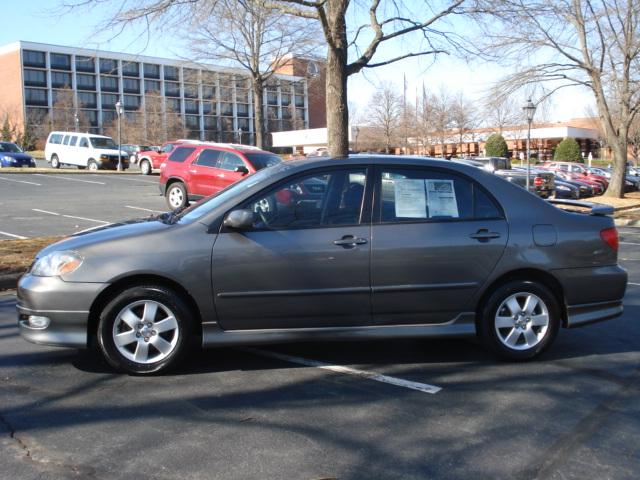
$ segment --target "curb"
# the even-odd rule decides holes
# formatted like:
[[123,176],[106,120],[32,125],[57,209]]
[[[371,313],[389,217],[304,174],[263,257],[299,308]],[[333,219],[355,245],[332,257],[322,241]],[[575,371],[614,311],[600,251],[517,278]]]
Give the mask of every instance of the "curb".
[[15,289],[17,286],[18,280],[24,273],[17,273],[15,274],[10,274],[0,275],[0,290],[6,290]]

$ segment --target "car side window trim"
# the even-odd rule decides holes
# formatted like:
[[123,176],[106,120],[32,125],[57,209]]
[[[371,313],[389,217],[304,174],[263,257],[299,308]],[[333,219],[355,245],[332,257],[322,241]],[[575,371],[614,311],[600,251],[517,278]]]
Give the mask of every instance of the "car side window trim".
[[[372,225],[403,225],[429,223],[441,223],[468,222],[482,220],[501,220],[505,219],[504,209],[491,193],[478,182],[463,173],[446,169],[435,167],[427,167],[403,165],[401,166],[391,164],[389,165],[376,165],[373,169],[373,181],[374,201],[372,207],[371,221]],[[435,172],[460,178],[468,182],[472,185],[472,206],[473,216],[469,218],[437,218],[411,219],[404,221],[382,221],[382,172],[386,170],[404,171],[414,171]],[[486,195],[500,215],[496,217],[476,217],[475,192],[476,188]]]

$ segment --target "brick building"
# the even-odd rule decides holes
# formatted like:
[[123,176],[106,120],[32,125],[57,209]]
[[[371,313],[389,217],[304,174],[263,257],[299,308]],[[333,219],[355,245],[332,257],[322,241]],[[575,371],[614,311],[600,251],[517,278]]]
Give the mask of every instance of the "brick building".
[[[214,141],[240,141],[254,144],[253,106],[250,80],[245,71],[162,58],[21,41],[0,47],[0,117],[7,116],[20,132],[27,122],[33,130],[46,133],[53,127],[56,101],[65,89],[73,91],[73,109],[87,119],[90,132],[103,133],[105,126],[113,123],[117,116],[115,105],[119,100],[123,105],[127,120],[145,124],[145,102],[151,95],[162,98],[162,112],[178,115],[186,137]],[[270,131],[325,127],[323,62],[288,57],[265,88],[264,102]]]

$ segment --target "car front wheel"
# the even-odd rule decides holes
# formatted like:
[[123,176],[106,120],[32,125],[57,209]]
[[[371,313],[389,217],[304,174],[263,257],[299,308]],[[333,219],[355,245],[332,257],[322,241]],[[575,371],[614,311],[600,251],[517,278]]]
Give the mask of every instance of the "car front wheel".
[[166,197],[167,203],[170,208],[174,210],[179,209],[185,207],[188,203],[187,193],[186,188],[183,183],[179,182],[175,182],[169,186],[166,192]]
[[142,375],[163,372],[176,366],[188,351],[193,339],[193,317],[188,307],[177,293],[165,287],[157,285],[147,285],[128,289],[115,296],[106,306],[100,316],[98,328],[98,345],[107,362],[118,371],[138,375]]
[[489,297],[482,309],[478,333],[483,344],[499,355],[511,360],[527,360],[538,355],[552,344],[558,332],[560,324],[560,310],[557,300],[547,287],[537,282],[527,281],[513,281],[502,285]]

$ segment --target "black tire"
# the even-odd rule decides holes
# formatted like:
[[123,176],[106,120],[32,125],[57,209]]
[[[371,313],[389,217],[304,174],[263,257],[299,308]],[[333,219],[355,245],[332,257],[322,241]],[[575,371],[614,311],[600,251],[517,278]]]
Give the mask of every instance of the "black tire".
[[170,209],[175,210],[182,208],[188,205],[188,200],[187,191],[185,185],[181,182],[173,182],[167,189],[165,195],[167,203]]
[[52,168],[58,169],[61,165],[58,157],[57,154],[52,154],[50,163]]
[[140,168],[141,174],[145,175],[149,175],[152,173],[152,169],[151,164],[149,160],[144,159],[140,161]]
[[[195,319],[189,307],[179,294],[169,288],[159,285],[144,285],[127,289],[116,295],[104,308],[100,314],[97,334],[98,346],[106,361],[117,371],[135,375],[145,375],[165,372],[177,366],[194,345],[194,331]],[[160,323],[170,316],[175,317],[175,322],[171,321],[172,330],[160,331],[168,325]],[[155,316],[145,318],[145,313],[148,305],[156,305]],[[121,341],[131,343],[116,345],[115,335],[127,338]],[[132,320],[137,324],[131,327],[127,322]],[[136,360],[139,353],[142,361]],[[155,345],[167,351],[161,351]],[[137,316],[131,317],[131,312]],[[126,315],[127,321],[122,319]]]
[[[481,310],[478,327],[478,335],[483,345],[502,357],[511,360],[520,361],[532,359],[548,348],[555,341],[561,322],[560,308],[556,298],[546,286],[534,281],[516,280],[501,285],[488,298]],[[511,299],[515,299],[520,311],[513,312]],[[529,297],[532,305],[536,305],[533,309],[529,308],[525,311]],[[547,325],[541,325],[545,317],[546,310]],[[512,321],[513,325],[506,323]]]
[[97,162],[93,159],[89,159],[87,166],[89,170],[94,171],[95,171],[99,170],[99,166]]

